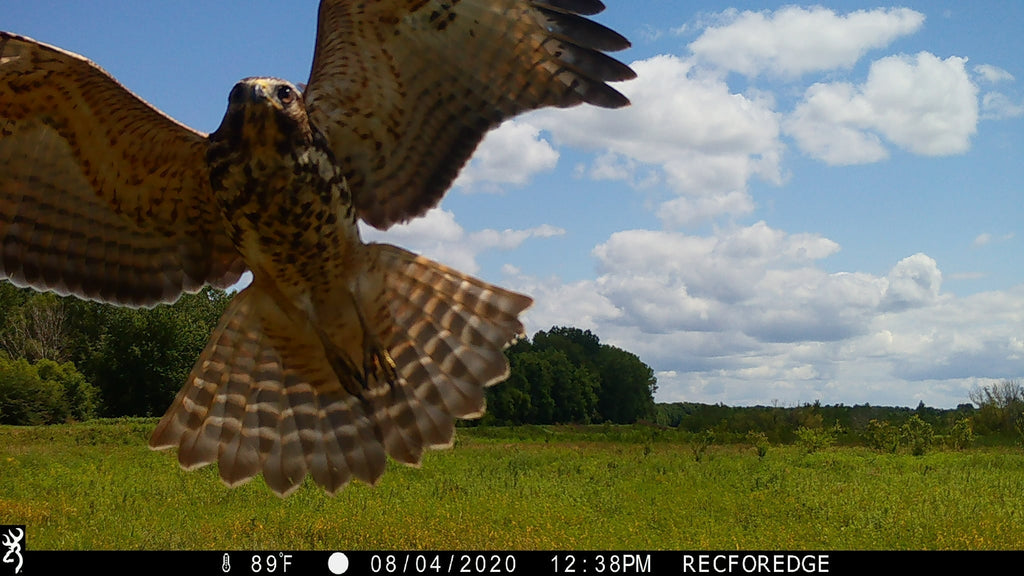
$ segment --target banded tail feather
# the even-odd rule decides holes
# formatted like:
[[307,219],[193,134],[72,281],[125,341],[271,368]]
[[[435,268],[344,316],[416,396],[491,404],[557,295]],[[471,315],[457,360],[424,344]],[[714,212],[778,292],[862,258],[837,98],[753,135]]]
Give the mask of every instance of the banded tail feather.
[[283,311],[268,288],[256,280],[233,299],[184,386],[154,432],[149,444],[153,449],[177,448],[181,467],[191,469],[217,462],[223,483],[233,487],[261,474],[272,491],[284,497],[299,487],[307,474],[332,495],[354,478],[373,485],[383,475],[387,456],[403,464],[418,465],[425,449],[451,445],[455,418],[476,418],[484,412],[484,388],[504,379],[509,369],[502,349],[524,331],[518,317],[532,302],[530,298],[500,288],[394,246],[373,243],[367,247],[382,279],[378,293],[355,294],[354,302],[366,308],[358,316],[368,320],[363,359],[330,358],[339,353],[308,320]]

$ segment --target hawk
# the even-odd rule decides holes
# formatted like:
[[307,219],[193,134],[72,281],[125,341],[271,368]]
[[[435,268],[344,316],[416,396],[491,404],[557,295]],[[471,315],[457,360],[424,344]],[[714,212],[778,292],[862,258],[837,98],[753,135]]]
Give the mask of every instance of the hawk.
[[183,387],[151,435],[152,449],[176,447],[181,467],[191,469],[217,462],[221,480],[232,487],[261,474],[272,491],[286,497],[308,475],[332,495],[354,479],[373,484],[382,476],[387,458],[417,466],[425,449],[451,445],[456,418],[474,418],[484,413],[484,388],[508,376],[503,349],[524,331],[518,316],[532,303],[529,297],[502,289],[392,245],[362,242],[357,221],[382,229],[418,216],[436,205],[487,131],[523,111],[587,103],[611,109],[627,105],[627,99],[607,83],[634,78],[633,70],[605,53],[630,46],[624,37],[586,18],[605,9],[598,0],[322,0],[312,70],[304,88],[276,78],[245,78],[230,91],[226,113],[217,131],[207,135],[180,124],[140,99],[86,58],[10,33],[0,32],[0,275],[19,285],[118,305],[150,307],[209,285],[228,289],[248,270],[253,281],[234,296]]

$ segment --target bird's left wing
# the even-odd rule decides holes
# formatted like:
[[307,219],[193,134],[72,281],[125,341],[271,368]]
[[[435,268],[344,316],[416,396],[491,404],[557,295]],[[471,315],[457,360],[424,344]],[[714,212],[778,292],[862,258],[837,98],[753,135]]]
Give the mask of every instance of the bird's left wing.
[[117,304],[144,306],[176,300],[183,291],[195,291],[208,284],[223,288],[235,283],[246,267],[224,230],[212,201],[205,154],[207,137],[176,122],[134,95],[97,66],[83,57],[22,37],[0,31],[0,276],[21,285]]
[[611,108],[627,105],[628,99],[606,83],[635,77],[633,70],[603,53],[629,47],[626,38],[584,17],[605,9],[599,0],[321,0],[315,56],[305,98],[311,119],[325,134],[349,181],[361,219],[380,229],[416,216],[437,204],[487,131],[518,113],[547,106],[566,107],[585,102]]

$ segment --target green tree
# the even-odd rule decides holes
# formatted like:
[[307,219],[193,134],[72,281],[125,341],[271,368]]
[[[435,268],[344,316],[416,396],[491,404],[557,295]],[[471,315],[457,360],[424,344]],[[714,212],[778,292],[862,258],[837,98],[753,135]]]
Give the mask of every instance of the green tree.
[[[55,380],[44,378],[43,382],[59,382],[66,394],[71,418],[84,419],[98,412],[111,416],[160,414],[165,410],[184,381],[231,297],[227,292],[206,288],[195,294],[185,294],[176,303],[148,309],[130,309],[18,288],[6,281],[0,281],[0,346],[12,359],[23,358],[31,363],[46,359],[55,361],[57,368],[38,365],[54,375]],[[73,363],[75,376],[63,368],[69,359]]]
[[554,378],[551,368],[551,358],[534,350],[517,356],[513,369],[521,376],[521,382],[525,384],[526,390],[530,398],[530,408],[527,418],[529,423],[544,424],[554,423],[555,402],[552,396],[552,389],[559,384]]
[[55,381],[41,378],[36,367],[23,358],[11,359],[5,354],[0,354],[0,424],[19,425],[39,425],[65,422],[70,417],[70,407],[61,384]]
[[103,315],[104,324],[98,345],[90,354],[89,373],[102,391],[104,412],[108,416],[150,416],[163,414],[186,379],[206,343],[220,315],[230,300],[230,294],[207,288],[198,293],[185,295],[172,305],[162,305],[149,309],[114,308]]
[[0,280],[0,333],[3,333],[4,329],[9,324],[9,316],[20,308],[34,292],[30,289],[24,288],[19,288],[7,280]]
[[573,327],[562,327],[554,326],[548,332],[540,331],[535,334],[533,339],[532,348],[538,350],[558,350],[564,353],[571,363],[578,366],[586,366],[595,370],[597,359],[603,346],[598,337],[589,330],[583,330]]
[[507,380],[487,389],[487,411],[479,423],[491,425],[521,425],[530,422],[531,406],[531,399],[529,393],[529,385],[521,373],[511,373]]
[[1024,385],[1014,380],[1006,380],[989,386],[977,387],[970,391],[969,398],[978,407],[978,411],[973,417],[975,430],[982,434],[991,433],[1001,434],[1009,436],[1016,433],[1015,427],[1018,419],[1024,411]]
[[560,423],[575,423],[588,424],[598,417],[598,392],[600,388],[600,379],[585,365],[574,365],[562,352],[550,351],[550,373],[553,383],[551,394],[555,404],[554,421]]
[[41,380],[55,382],[60,385],[62,394],[68,405],[68,416],[75,421],[86,421],[98,415],[100,407],[100,392],[98,388],[86,380],[85,376],[70,362],[59,364],[51,360],[41,359],[34,365]]
[[632,423],[642,419],[653,419],[655,415],[654,404],[654,394],[657,388],[657,381],[652,368],[644,363],[634,354],[615,347],[604,345],[600,350],[597,361],[601,385],[599,399],[599,411],[604,419],[621,424]]
[[656,389],[656,379],[652,370],[635,355],[615,347],[603,344],[589,331],[568,327],[554,327],[548,331],[538,331],[531,342],[524,340],[517,342],[506,351],[510,361],[510,377],[488,391],[488,416],[482,421],[486,423],[585,423],[601,421],[628,423],[657,417],[652,395]]
[[600,419],[617,423],[631,423],[643,419],[655,420],[656,414],[653,397],[657,387],[653,370],[641,361],[636,355],[616,347],[601,343],[598,337],[590,331],[572,327],[556,327],[546,332],[538,332],[533,339],[533,348],[542,350],[553,349],[561,351],[575,365],[584,367],[595,374],[599,383],[598,394],[598,411]]
[[575,366],[561,350],[551,349],[533,349],[521,345],[518,352],[510,354],[510,374],[508,380],[488,390],[488,412],[487,423],[512,424],[588,423],[596,416],[598,380],[585,366]]
[[14,294],[5,289],[8,294],[3,300],[11,300],[18,303],[5,311],[2,318],[4,323],[0,329],[0,345],[12,358],[23,358],[34,361],[44,358],[57,361],[67,361],[70,357],[70,350],[68,346],[68,326],[67,313],[63,299],[52,293],[33,293],[24,298],[16,298]]

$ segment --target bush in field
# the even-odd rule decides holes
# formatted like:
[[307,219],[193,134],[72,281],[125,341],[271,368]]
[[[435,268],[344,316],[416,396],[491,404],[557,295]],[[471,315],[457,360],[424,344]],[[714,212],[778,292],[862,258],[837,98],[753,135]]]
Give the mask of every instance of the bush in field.
[[961,450],[970,446],[974,440],[974,434],[971,419],[966,417],[958,420],[954,423],[946,437],[946,444],[951,448],[957,450]]
[[49,360],[40,360],[35,365],[22,358],[13,360],[0,353],[0,424],[19,425],[35,425],[61,423],[70,420],[85,420],[94,416],[97,408],[98,391],[86,381],[71,363],[59,364]]
[[805,452],[811,453],[831,447],[835,442],[835,436],[837,429],[834,427],[829,429],[821,428],[810,428],[805,426],[801,426],[796,430],[797,444],[803,448]]
[[1016,437],[1018,444],[1024,445],[1024,411],[1023,411],[1017,415],[1014,421],[1014,429],[1016,433]]
[[750,430],[746,436],[747,440],[756,450],[759,458],[763,458],[766,454],[770,444],[766,433],[758,431]]
[[880,421],[876,419],[871,419],[867,425],[863,434],[863,438],[866,445],[870,448],[884,452],[895,453],[900,444],[900,430],[895,426],[884,420]]
[[901,428],[901,434],[903,441],[910,448],[912,455],[923,455],[931,446],[934,440],[934,431],[932,425],[922,420],[919,416],[915,414],[908,419]]
[[714,432],[710,430],[706,430],[694,435],[690,442],[690,447],[696,462],[702,461],[704,455],[710,445],[714,442],[715,436]]

